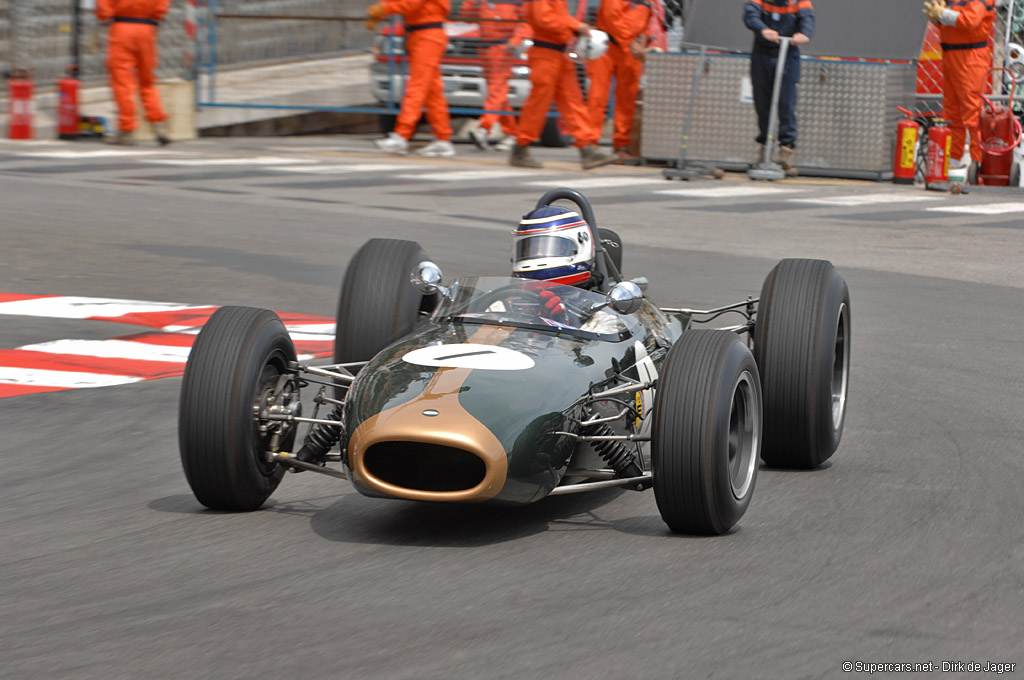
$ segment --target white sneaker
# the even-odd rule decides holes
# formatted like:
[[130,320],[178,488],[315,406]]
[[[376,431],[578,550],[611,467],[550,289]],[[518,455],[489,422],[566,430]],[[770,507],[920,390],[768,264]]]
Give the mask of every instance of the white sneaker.
[[408,141],[400,135],[394,132],[390,132],[388,136],[382,139],[375,140],[375,145],[380,149],[386,152],[401,155],[405,155],[408,151]]
[[480,127],[471,128],[468,133],[470,138],[476,146],[482,150],[489,149],[488,131]]
[[426,157],[438,157],[447,158],[455,156],[455,150],[453,144],[449,141],[435,140],[417,152],[418,155]]
[[509,151],[516,145],[516,138],[512,135],[507,135],[494,145],[491,148],[496,151],[505,152]]

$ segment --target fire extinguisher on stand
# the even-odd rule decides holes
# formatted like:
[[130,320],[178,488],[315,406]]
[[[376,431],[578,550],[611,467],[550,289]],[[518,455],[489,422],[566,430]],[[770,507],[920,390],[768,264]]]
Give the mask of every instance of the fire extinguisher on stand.
[[941,183],[948,183],[949,179],[948,175],[952,133],[948,126],[948,120],[935,119],[929,129],[926,162],[926,189],[931,185]]
[[68,66],[66,76],[57,81],[59,98],[58,103],[58,135],[59,139],[72,140],[79,138],[79,111],[78,104],[80,83],[77,76],[77,66],[73,64]]
[[914,113],[902,107],[896,108],[907,117],[899,122],[897,132],[893,175],[895,184],[914,184],[917,166],[917,150],[921,125],[913,119]]
[[15,69],[8,73],[9,105],[8,138],[13,139],[33,139],[33,122],[35,110],[34,95],[34,85],[27,70],[23,69]]

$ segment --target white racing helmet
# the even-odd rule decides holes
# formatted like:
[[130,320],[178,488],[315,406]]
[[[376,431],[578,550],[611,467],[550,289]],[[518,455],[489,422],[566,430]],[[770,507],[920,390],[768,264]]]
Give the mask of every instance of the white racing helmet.
[[609,40],[608,34],[603,31],[596,29],[591,29],[589,36],[582,36],[578,38],[570,44],[567,50],[567,55],[572,62],[579,63],[583,63],[600,57],[605,54],[608,48]]

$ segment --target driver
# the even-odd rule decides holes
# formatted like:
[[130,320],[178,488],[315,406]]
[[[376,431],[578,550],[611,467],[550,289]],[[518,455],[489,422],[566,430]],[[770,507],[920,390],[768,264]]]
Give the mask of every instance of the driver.
[[515,231],[512,252],[513,277],[535,280],[541,304],[540,316],[597,333],[618,332],[620,322],[614,315],[602,310],[592,314],[587,310],[568,305],[549,287],[556,284],[589,290],[594,284],[596,275],[594,235],[590,227],[580,214],[568,208],[550,205],[538,208],[524,215]]

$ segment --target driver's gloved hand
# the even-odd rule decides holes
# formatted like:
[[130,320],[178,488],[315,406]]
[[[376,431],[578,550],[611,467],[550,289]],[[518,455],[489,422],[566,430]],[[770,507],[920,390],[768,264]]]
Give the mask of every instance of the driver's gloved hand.
[[559,316],[563,318],[567,317],[566,309],[559,297],[549,290],[541,290],[538,294],[550,318],[555,318]]

